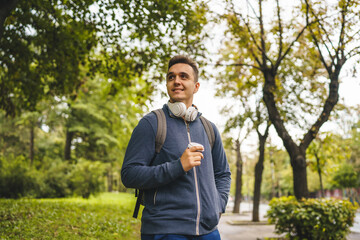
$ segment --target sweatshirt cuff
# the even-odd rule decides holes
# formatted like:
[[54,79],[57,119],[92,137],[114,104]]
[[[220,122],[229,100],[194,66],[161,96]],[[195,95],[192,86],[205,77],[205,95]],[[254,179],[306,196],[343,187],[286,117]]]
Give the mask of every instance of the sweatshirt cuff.
[[181,163],[180,158],[179,159],[175,161],[169,162],[169,173],[171,174],[171,178],[174,179],[175,179],[185,174],[187,174],[186,173],[183,168]]

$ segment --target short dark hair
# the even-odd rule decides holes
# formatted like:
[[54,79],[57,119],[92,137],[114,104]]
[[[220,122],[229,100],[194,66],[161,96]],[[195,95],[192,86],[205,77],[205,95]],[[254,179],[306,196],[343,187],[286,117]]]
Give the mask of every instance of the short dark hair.
[[181,63],[187,64],[191,66],[194,72],[194,78],[195,82],[198,82],[198,78],[199,72],[197,64],[193,59],[188,56],[182,55],[177,55],[173,57],[169,60],[168,67],[168,71],[172,66],[176,64]]

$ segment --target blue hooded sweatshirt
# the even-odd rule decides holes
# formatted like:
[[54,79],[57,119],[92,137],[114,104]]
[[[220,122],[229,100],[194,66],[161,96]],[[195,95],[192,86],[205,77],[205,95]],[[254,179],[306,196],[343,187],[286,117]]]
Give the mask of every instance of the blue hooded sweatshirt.
[[[219,133],[215,125],[211,123],[215,133],[215,142],[212,149],[202,123],[198,116],[194,121],[188,122],[181,118],[174,116],[166,104],[162,107],[166,117],[167,127],[166,139],[160,152],[156,155],[155,148],[155,138],[157,130],[157,119],[155,113],[150,113],[141,119],[133,132],[127,148],[121,172],[122,183],[129,188],[144,189],[144,209],[142,215],[141,234],[166,234],[199,235],[210,233],[216,229],[221,213],[225,212],[230,187],[231,175]],[[203,158],[200,165],[193,168],[186,173],[183,169],[180,158],[190,142],[197,142],[204,146]],[[149,165],[154,157],[153,164]]]

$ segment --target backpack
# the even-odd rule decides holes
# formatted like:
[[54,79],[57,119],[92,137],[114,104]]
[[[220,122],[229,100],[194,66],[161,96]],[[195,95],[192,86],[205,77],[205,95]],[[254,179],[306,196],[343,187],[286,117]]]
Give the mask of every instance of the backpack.
[[[162,109],[158,109],[151,112],[154,112],[157,118],[157,131],[155,141],[155,150],[156,154],[159,154],[164,143],[166,138],[166,132],[167,127],[165,114],[163,110]],[[214,130],[209,120],[202,116],[198,117],[201,121],[208,137],[211,148],[213,148],[213,147],[215,140],[215,135]],[[135,197],[137,197],[136,203],[133,215],[133,218],[137,218],[139,209],[140,208],[140,204],[143,205],[143,199],[144,195],[143,194],[143,190],[137,189],[135,189]],[[155,158],[155,156],[151,161],[149,165],[150,166]]]

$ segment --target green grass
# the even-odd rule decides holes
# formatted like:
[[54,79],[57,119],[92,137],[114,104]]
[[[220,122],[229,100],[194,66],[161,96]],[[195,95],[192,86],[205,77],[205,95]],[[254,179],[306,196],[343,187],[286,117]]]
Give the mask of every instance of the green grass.
[[132,213],[135,203],[135,199],[134,195],[125,193],[104,193],[96,197],[88,200],[77,198],[47,199],[21,199],[17,200],[7,199],[0,199],[0,239],[100,239],[140,239],[140,220],[132,218]]

